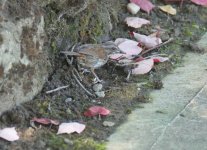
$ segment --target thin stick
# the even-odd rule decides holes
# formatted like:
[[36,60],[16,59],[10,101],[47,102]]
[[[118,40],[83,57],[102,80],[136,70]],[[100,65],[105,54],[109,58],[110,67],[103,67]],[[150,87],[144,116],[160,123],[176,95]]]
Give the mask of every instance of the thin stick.
[[93,94],[88,91],[78,79],[72,70],[72,75],[81,88],[89,95],[91,96],[95,96]]
[[154,47],[142,52],[141,55],[142,56],[147,53],[162,46],[167,44],[173,41],[175,39],[171,38],[165,42]]
[[76,68],[73,68],[73,72],[74,70],[77,75],[80,81],[82,81],[82,79],[79,73]]
[[59,87],[58,88],[48,91],[46,91],[46,94],[49,94],[60,90],[63,89],[67,88],[69,85],[65,86]]

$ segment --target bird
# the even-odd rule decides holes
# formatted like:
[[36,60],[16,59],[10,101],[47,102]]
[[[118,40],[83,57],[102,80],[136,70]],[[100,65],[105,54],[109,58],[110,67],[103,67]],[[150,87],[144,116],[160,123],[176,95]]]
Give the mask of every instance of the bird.
[[75,56],[77,61],[77,64],[81,67],[85,69],[89,69],[93,75],[94,75],[97,82],[102,82],[95,72],[95,69],[97,69],[103,66],[107,63],[109,58],[108,56],[109,54],[120,50],[119,49],[114,43],[115,42],[108,41],[108,42],[101,44],[85,44],[78,46],[74,48],[74,51],[60,51],[67,56]]

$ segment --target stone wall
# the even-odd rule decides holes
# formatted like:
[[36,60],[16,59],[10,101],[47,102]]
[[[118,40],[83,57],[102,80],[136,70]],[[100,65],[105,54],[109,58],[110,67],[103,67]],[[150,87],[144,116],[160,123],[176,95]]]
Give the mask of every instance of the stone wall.
[[39,92],[40,92],[44,84],[48,77],[49,72],[53,69],[51,66],[59,64],[58,56],[60,50],[64,50],[69,47],[78,42],[85,43],[100,43],[110,40],[114,37],[122,37],[126,37],[127,32],[123,32],[119,29],[124,27],[123,22],[119,22],[119,17],[121,21],[125,16],[118,16],[118,13],[127,1],[123,0],[119,1],[115,0],[55,0],[0,0],[0,103],[1,101],[0,110],[0,114],[4,111],[23,102],[30,100]]
[[44,18],[43,14],[41,10],[33,0],[22,0],[18,1],[8,0],[1,0],[0,3],[0,103],[1,101],[0,110],[0,114],[7,109],[26,101],[31,100],[42,88],[44,83],[47,78],[48,74],[48,69],[50,64],[48,60],[48,55],[44,47],[44,43],[46,39],[44,28]]

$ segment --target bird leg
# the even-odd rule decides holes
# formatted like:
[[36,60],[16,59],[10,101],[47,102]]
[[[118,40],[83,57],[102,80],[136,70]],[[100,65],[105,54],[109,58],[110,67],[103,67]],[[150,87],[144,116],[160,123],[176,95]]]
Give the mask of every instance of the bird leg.
[[93,68],[91,68],[91,71],[95,78],[96,83],[97,82],[101,82],[100,83],[102,82],[102,79],[101,81],[95,72]]

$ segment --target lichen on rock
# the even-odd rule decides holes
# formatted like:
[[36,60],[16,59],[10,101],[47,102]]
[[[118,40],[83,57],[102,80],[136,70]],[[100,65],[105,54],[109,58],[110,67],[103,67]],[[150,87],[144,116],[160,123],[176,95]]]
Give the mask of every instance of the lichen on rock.
[[36,5],[35,1],[30,0],[14,1],[10,0],[0,1],[0,12],[1,16],[0,27],[0,87],[0,100],[1,104],[0,109],[0,114],[4,111],[19,103],[30,100],[40,91],[48,75],[48,71],[49,61],[47,60],[48,56],[47,52],[44,48],[45,37],[44,24],[44,16],[41,12],[41,8]]

